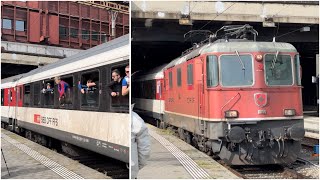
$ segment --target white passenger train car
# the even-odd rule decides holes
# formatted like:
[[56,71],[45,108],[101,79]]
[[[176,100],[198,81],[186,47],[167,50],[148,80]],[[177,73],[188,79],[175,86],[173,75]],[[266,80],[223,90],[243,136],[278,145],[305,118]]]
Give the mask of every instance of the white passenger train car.
[[[5,79],[2,80],[1,91],[1,118],[2,126],[6,126],[15,131],[22,133],[34,132],[102,154],[119,160],[124,162],[129,163],[129,148],[130,124],[128,96],[117,98],[111,97],[108,88],[108,84],[112,81],[111,74],[112,70],[117,68],[124,74],[125,67],[129,62],[129,35],[125,35],[111,41],[81,52],[76,55],[63,59],[55,63],[38,68],[30,72]],[[59,94],[53,78],[59,75],[62,80],[68,83],[70,87],[70,99],[62,104],[59,100]],[[90,89],[87,93],[81,94],[78,84],[85,84],[90,79],[97,84],[94,88]],[[54,89],[53,93],[49,92],[44,93],[41,89],[46,88],[47,83],[54,85]]]

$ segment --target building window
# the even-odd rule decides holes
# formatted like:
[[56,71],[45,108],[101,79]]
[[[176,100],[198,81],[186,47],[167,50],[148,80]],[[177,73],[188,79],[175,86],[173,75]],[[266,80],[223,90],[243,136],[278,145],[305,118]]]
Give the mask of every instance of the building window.
[[88,40],[90,38],[89,33],[90,32],[86,30],[82,30],[82,39]]
[[178,68],[177,71],[177,86],[180,87],[181,85],[181,68]]
[[24,85],[24,96],[23,101],[24,99],[24,105],[30,105],[30,85]]
[[104,43],[106,42],[106,34],[102,34],[101,37],[101,42]]
[[187,67],[187,84],[189,85],[193,85],[193,64],[188,64]]
[[173,82],[172,77],[172,72],[169,72],[169,88],[172,88],[173,87],[173,83],[172,80]]
[[99,39],[99,33],[97,32],[92,32],[92,40],[98,41]]
[[95,72],[86,73],[82,74],[81,79],[81,80],[78,84],[78,90],[80,91],[81,95],[81,106],[94,107],[99,107],[99,72],[97,71],[93,71]]
[[16,28],[15,26],[17,32],[18,31],[25,31],[26,29],[25,25],[26,25],[25,21],[17,20],[16,21]]
[[63,38],[64,38],[68,36],[68,31],[66,27],[60,26],[59,29],[59,36]]
[[73,38],[77,38],[78,36],[78,29],[71,28],[70,31],[70,36]]
[[10,19],[3,19],[2,22],[2,28],[5,29],[12,29],[12,20]]

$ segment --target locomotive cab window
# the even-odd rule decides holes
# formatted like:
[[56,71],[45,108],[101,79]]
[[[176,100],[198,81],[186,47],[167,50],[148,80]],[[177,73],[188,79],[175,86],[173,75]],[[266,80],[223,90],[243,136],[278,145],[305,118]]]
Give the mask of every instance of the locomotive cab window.
[[266,54],[265,57],[265,62],[264,66],[265,72],[265,80],[267,85],[272,86],[282,85],[281,86],[287,85],[291,85],[293,84],[292,65],[291,61],[291,57],[290,55],[270,54]]
[[212,55],[210,56],[208,56],[206,62],[207,79],[207,86],[209,87],[213,87],[218,85],[218,64],[217,57]]
[[300,62],[299,55],[295,55],[294,63],[295,65],[295,81],[298,86],[302,85],[301,84],[301,76],[300,71],[301,73],[300,69],[301,71]]
[[41,91],[43,95],[44,101],[44,105],[46,106],[50,106],[54,105],[54,81],[52,80],[46,80],[48,81],[43,81],[43,84],[42,91]]
[[220,58],[220,74],[221,82],[222,86],[227,87],[248,86],[254,85],[253,84],[253,71],[252,67],[253,63],[252,56],[250,55],[222,55]]
[[29,106],[30,104],[30,85],[24,85],[24,95],[23,102],[25,103],[22,103],[26,106]]
[[127,110],[129,106],[129,95],[122,96],[122,81],[125,76],[126,76],[125,71],[126,64],[122,66],[119,66],[111,68],[111,79],[108,85],[108,90],[109,88],[108,94],[111,98],[111,106],[117,108],[119,108]]
[[73,82],[73,77],[71,76],[72,77],[68,76],[70,77],[62,77],[60,82],[57,87],[58,87],[58,92],[59,104],[60,108],[71,108],[73,99],[73,87],[74,89]]
[[94,72],[85,73],[81,75],[81,81],[78,82],[78,89],[80,90],[81,98],[81,106],[92,107],[99,107],[99,72],[97,71],[92,71]]

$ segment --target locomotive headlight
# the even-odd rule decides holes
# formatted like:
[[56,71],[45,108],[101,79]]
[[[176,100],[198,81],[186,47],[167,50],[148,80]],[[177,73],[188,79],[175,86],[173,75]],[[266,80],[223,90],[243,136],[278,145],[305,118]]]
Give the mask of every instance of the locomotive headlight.
[[295,116],[296,114],[295,109],[284,109],[284,116]]
[[225,111],[225,118],[237,118],[238,116],[238,111],[234,110],[227,110],[229,111]]
[[258,62],[262,61],[263,57],[261,54],[257,54],[255,57],[256,61],[260,61]]

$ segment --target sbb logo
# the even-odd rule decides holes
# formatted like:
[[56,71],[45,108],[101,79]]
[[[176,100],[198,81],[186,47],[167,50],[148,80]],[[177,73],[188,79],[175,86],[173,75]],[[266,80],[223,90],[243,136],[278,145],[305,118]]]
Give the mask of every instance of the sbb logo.
[[40,124],[41,118],[42,117],[38,114],[34,114],[34,122]]

